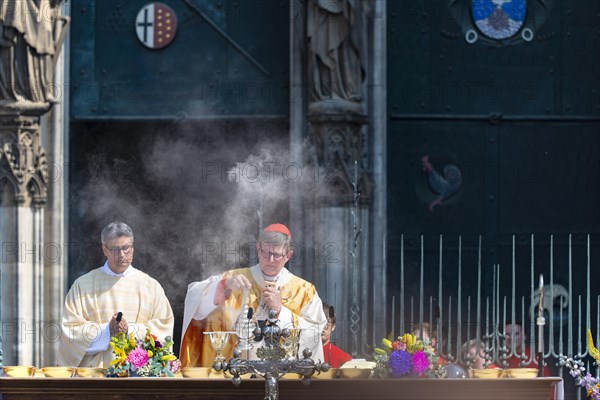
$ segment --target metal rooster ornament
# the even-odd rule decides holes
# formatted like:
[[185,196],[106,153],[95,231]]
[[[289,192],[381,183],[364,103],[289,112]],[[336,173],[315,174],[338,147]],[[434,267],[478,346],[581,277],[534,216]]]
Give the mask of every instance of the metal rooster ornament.
[[462,176],[461,171],[457,165],[453,164],[447,164],[443,169],[443,174],[438,173],[429,161],[429,155],[424,155],[421,159],[423,166],[423,171],[429,174],[428,175],[429,187],[438,197],[429,204],[429,209],[432,213],[435,206],[442,204],[444,200],[455,194],[460,188],[462,184]]

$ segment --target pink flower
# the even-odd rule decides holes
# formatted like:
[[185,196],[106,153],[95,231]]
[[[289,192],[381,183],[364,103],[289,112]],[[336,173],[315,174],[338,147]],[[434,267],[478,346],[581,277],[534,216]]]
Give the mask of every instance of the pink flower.
[[406,350],[406,345],[404,342],[397,340],[393,342],[392,345],[393,350]]
[[148,361],[148,355],[147,351],[142,348],[138,347],[137,348],[129,352],[127,359],[135,369],[137,369],[146,365]]
[[412,355],[413,373],[419,375],[423,373],[428,370],[429,364],[429,360],[426,354],[422,351],[417,351]]
[[181,365],[180,360],[177,359],[169,362],[169,367],[170,371],[174,374],[181,370]]

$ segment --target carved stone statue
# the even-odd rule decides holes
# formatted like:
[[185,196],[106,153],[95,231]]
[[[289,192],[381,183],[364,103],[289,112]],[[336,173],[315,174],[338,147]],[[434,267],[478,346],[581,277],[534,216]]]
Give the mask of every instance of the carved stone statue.
[[308,60],[310,91],[309,112],[346,111],[361,112],[363,100],[362,86],[365,75],[364,63],[366,58],[366,20],[366,10],[368,2],[361,0],[309,0],[307,15]]
[[54,83],[54,67],[63,39],[68,19],[59,15],[60,10],[63,0],[2,0],[0,4],[0,109],[14,110],[21,114],[40,115],[49,109],[52,103],[56,101],[58,90]]

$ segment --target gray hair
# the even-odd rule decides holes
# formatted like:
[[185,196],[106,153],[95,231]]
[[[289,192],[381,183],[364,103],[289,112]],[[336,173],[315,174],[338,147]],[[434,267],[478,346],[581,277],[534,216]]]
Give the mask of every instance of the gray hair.
[[102,244],[106,244],[107,241],[115,238],[122,237],[130,237],[133,242],[134,237],[132,229],[129,226],[122,222],[112,222],[105,226],[101,232],[101,240]]
[[275,246],[279,246],[283,245],[286,252],[288,252],[291,248],[291,237],[283,233],[279,232],[267,231],[261,230],[258,240],[258,244],[266,244]]

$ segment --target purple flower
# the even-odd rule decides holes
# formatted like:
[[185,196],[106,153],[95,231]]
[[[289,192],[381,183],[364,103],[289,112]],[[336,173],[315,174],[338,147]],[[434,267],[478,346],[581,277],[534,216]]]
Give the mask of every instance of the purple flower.
[[159,341],[155,340],[155,348],[162,348],[162,345]]
[[590,398],[595,400],[600,398],[600,383],[588,372],[585,376],[581,377],[580,385],[587,390],[587,394]]
[[416,351],[412,356],[413,373],[420,375],[426,371],[429,367],[429,360],[427,355],[422,351]]
[[148,354],[146,350],[138,346],[137,348],[129,352],[127,359],[135,369],[137,369],[146,365],[148,361]]
[[407,352],[403,350],[397,350],[391,352],[388,364],[394,377],[399,377],[403,376],[407,374],[411,371],[412,365],[412,360],[411,355]]

